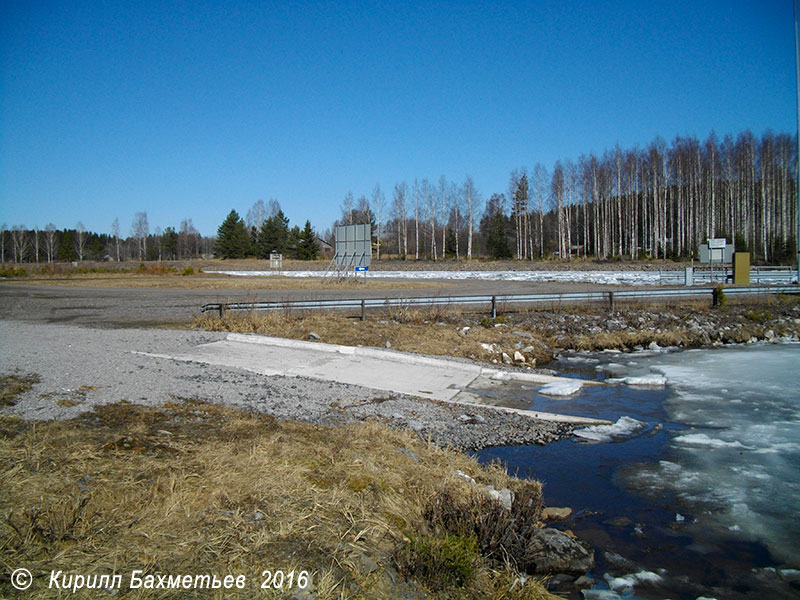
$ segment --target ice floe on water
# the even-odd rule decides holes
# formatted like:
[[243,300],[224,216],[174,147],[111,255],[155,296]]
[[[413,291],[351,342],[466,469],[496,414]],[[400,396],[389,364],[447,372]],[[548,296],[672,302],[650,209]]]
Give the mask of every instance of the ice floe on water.
[[568,381],[560,381],[549,383],[538,389],[538,393],[543,395],[557,397],[563,397],[575,395],[583,388],[583,382],[576,380],[572,380]]
[[636,366],[620,361],[604,371],[621,380],[642,375],[643,369],[663,375],[669,394],[665,406],[672,422],[673,436],[668,444],[667,460],[627,470],[623,478],[627,486],[657,497],[672,494],[682,506],[681,511],[696,515],[698,523],[709,533],[716,531],[742,539],[760,541],[767,546],[775,558],[793,567],[800,567],[800,552],[796,549],[800,531],[800,398],[796,381],[797,369],[800,365],[800,344],[790,344],[736,347],[665,354],[636,359]]
[[642,570],[638,572],[623,576],[616,577],[606,574],[604,577],[610,589],[616,592],[624,592],[633,589],[636,585],[644,583],[653,584],[659,583],[663,580],[662,576],[655,572]]
[[655,374],[644,374],[646,375],[630,376],[619,378],[613,378],[608,380],[609,383],[623,383],[627,385],[641,387],[663,387],[666,383],[666,379],[663,375]]
[[574,435],[584,441],[595,442],[607,442],[616,441],[629,438],[645,429],[648,424],[628,416],[621,416],[615,423],[608,425],[599,425],[576,429],[574,431]]
[[720,439],[711,437],[704,433],[693,433],[674,437],[672,442],[692,446],[697,446],[707,448],[736,448],[749,449],[737,440],[733,441],[727,441]]
[[641,366],[638,360],[629,360],[625,363],[611,362],[609,363],[596,365],[595,370],[599,371],[611,376],[606,381],[611,384],[624,384],[639,387],[662,387],[666,385],[667,379],[665,375],[659,372],[657,367],[645,367]]

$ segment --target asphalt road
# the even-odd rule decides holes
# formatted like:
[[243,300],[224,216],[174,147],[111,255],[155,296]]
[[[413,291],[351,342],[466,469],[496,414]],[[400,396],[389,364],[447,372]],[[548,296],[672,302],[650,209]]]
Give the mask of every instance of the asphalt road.
[[117,327],[188,324],[200,311],[200,305],[214,302],[296,300],[318,298],[342,298],[455,295],[515,294],[545,292],[585,291],[593,289],[613,289],[613,286],[576,283],[462,280],[435,281],[440,285],[413,290],[375,288],[360,290],[334,288],[317,290],[234,289],[217,290],[197,289],[162,289],[99,287],[86,287],[8,283],[0,283],[0,318],[32,322],[76,324],[99,327]]

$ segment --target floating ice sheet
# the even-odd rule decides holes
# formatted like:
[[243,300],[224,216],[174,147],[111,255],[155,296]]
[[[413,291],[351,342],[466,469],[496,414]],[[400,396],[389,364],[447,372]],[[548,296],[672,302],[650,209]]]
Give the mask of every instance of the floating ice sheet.
[[666,379],[663,375],[655,374],[645,374],[647,375],[631,376],[608,379],[609,383],[623,383],[627,385],[639,387],[663,387],[666,383]]
[[648,424],[628,416],[622,416],[614,424],[608,425],[601,425],[575,429],[574,435],[587,441],[598,442],[605,442],[616,441],[628,438],[642,431]]
[[549,396],[562,397],[574,395],[580,391],[583,385],[581,381],[560,381],[547,384],[538,390],[539,394]]
[[679,436],[674,438],[673,441],[677,443],[694,446],[700,446],[712,448],[738,448],[747,449],[740,441],[727,441],[720,439],[711,437],[704,433],[695,433]]

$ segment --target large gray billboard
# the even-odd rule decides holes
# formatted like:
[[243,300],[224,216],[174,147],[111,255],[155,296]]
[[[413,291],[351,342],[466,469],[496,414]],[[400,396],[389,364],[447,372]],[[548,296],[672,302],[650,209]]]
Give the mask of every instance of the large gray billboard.
[[337,268],[363,267],[371,265],[371,224],[358,224],[358,225],[336,226],[335,231],[335,251],[334,260]]

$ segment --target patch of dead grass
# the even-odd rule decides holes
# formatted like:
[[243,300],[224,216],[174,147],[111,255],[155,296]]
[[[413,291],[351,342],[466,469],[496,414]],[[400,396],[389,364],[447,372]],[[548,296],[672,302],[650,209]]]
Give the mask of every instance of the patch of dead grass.
[[139,274],[135,273],[90,273],[61,276],[31,275],[24,278],[4,281],[3,284],[47,285],[71,287],[97,287],[165,289],[246,290],[310,290],[331,291],[344,289],[353,291],[368,290],[391,290],[440,289],[451,287],[456,284],[443,282],[370,279],[365,282],[361,281],[324,282],[319,278],[306,278],[279,276],[232,276],[200,273],[195,275],[184,276],[179,273],[159,275]]
[[37,374],[9,374],[0,376],[0,406],[13,406],[20,395],[30,390],[36,384],[41,380]]
[[[718,339],[727,342],[745,342],[752,337],[762,338],[770,327],[778,336],[800,334],[800,328],[793,318],[800,299],[795,297],[738,298],[727,309],[711,311],[709,301],[631,302],[619,303],[613,314],[603,304],[557,305],[508,311],[494,319],[448,306],[430,306],[398,307],[380,312],[369,311],[365,322],[341,312],[295,311],[228,311],[222,319],[209,313],[195,319],[192,326],[208,330],[263,334],[293,339],[307,339],[313,331],[323,342],[353,346],[390,347],[397,350],[426,354],[460,357],[485,362],[501,362],[503,353],[512,359],[518,350],[525,360],[511,360],[516,366],[528,367],[544,365],[562,350],[632,349],[655,342],[661,346],[700,347]],[[713,338],[699,329],[689,330],[685,324],[691,318],[717,323]],[[611,329],[608,323],[618,319],[625,320],[627,324],[623,330]],[[753,307],[765,309],[758,313],[770,316],[753,323]]]
[[[123,403],[99,407],[84,416],[67,421],[30,424],[14,417],[0,416],[0,466],[4,483],[0,503],[0,559],[4,567],[25,565],[34,575],[34,584],[24,597],[52,597],[46,585],[51,570],[85,574],[123,574],[123,595],[127,597],[127,579],[134,568],[161,574],[246,574],[246,590],[227,590],[223,597],[282,597],[280,593],[258,590],[263,569],[306,570],[312,573],[315,598],[387,598],[409,591],[421,598],[433,592],[397,575],[395,555],[414,532],[430,530],[425,510],[443,489],[467,497],[473,490],[454,473],[458,468],[483,483],[541,496],[539,483],[511,479],[499,464],[481,468],[473,458],[420,443],[415,437],[374,423],[331,428],[289,422],[200,402],[176,401],[158,409]],[[549,598],[536,582],[508,591],[515,579],[512,569],[482,553],[469,582],[446,587],[451,598]],[[169,597],[160,590],[130,591],[137,598]],[[8,580],[0,580],[0,595],[14,595]],[[73,597],[91,598],[90,590],[82,590]],[[364,569],[365,562],[377,565],[376,569]]]
[[524,339],[514,336],[508,327],[496,328],[491,320],[483,319],[485,325],[475,325],[474,318],[468,333],[462,333],[461,328],[464,324],[461,313],[457,310],[435,307],[431,309],[422,308],[396,309],[385,315],[371,315],[364,321],[339,313],[322,313],[318,312],[292,313],[277,311],[228,312],[222,319],[208,314],[195,319],[193,326],[207,330],[265,334],[293,339],[308,339],[310,333],[317,333],[323,342],[343,345],[385,347],[388,341],[392,349],[432,355],[464,357],[488,362],[499,357],[501,353],[485,349],[483,344],[514,353],[513,345],[521,340],[533,348],[526,353],[528,364],[549,361],[552,357],[550,351],[537,339]]

